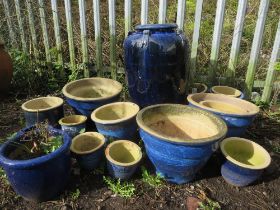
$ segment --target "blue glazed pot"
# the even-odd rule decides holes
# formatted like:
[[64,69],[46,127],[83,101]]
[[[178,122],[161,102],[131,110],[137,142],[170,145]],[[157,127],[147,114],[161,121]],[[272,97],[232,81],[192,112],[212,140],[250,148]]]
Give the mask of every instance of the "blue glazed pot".
[[270,165],[271,159],[269,154],[264,148],[252,141],[243,138],[231,137],[233,138],[228,138],[222,141],[221,145],[221,149],[227,160],[221,167],[221,173],[224,179],[229,183],[235,186],[241,187],[242,186],[246,186],[252,183],[258,179],[261,175],[264,169]]
[[140,131],[140,135],[144,143],[147,155],[155,167],[157,172],[168,181],[179,184],[187,183],[193,180],[197,172],[203,167],[217,147],[220,140],[226,135],[227,129],[226,125],[223,120],[208,112],[183,105],[175,104],[160,104],[147,107],[143,109],[138,113],[136,118]]
[[53,127],[57,127],[59,126],[58,121],[64,116],[63,107],[63,99],[62,99],[58,97],[48,96],[50,97],[42,97],[33,99],[23,103],[21,107],[24,112],[25,119],[26,123],[26,127],[28,127],[40,122],[47,120],[49,124],[53,126]]
[[186,66],[188,54],[188,44],[187,40],[182,32],[177,30],[177,24],[151,24],[149,25],[142,25],[136,26],[135,31],[129,33],[124,42],[125,58],[125,67],[128,84],[129,93],[134,102],[143,107],[154,104],[170,102],[171,103],[184,103],[185,99],[188,74],[190,69]]
[[119,179],[124,180],[129,179],[134,173],[138,167],[139,163],[142,158],[142,154],[141,149],[138,145],[130,141],[126,140],[120,140],[112,142],[108,145],[105,151],[105,153],[107,160],[107,167],[110,174],[112,176]]
[[104,156],[104,149],[105,139],[103,135],[99,133],[95,132],[87,132],[80,134],[73,138],[71,146],[71,150],[78,162],[81,167],[87,170],[92,170],[98,167]]
[[240,99],[220,94],[206,93],[199,93],[193,94],[188,96],[187,99],[190,106],[196,107],[213,113],[222,118],[226,123],[228,127],[228,131],[227,136],[230,137],[237,136],[241,136],[245,134],[247,127],[251,125],[256,116],[259,112],[259,108],[255,105],[247,101]]
[[77,114],[81,114],[89,117],[93,110],[103,105],[114,102],[118,101],[122,90],[122,85],[118,82],[114,80],[109,79],[105,78],[93,77],[91,78],[87,78],[74,81],[68,83],[63,87],[62,91],[65,97],[68,104],[74,109]]
[[59,124],[61,125],[61,128],[63,131],[68,133],[70,137],[73,137],[77,135],[83,130],[85,130],[86,126],[86,123],[87,117],[82,115],[72,115],[63,118],[59,120]]
[[237,98],[244,99],[244,94],[240,91],[238,89],[227,86],[214,86],[210,89],[211,93],[222,94],[233,97]]
[[92,113],[91,118],[95,123],[97,129],[99,133],[103,134],[107,140],[128,139],[134,139],[137,133],[137,126],[135,117],[139,110],[139,105],[129,102],[117,102],[102,106],[97,109]]
[[25,133],[25,132],[34,127],[29,127],[18,132],[17,135],[5,143],[3,145],[0,149],[0,164],[4,169],[10,183],[16,193],[28,200],[38,202],[45,201],[53,198],[59,194],[65,187],[69,179],[71,166],[70,149],[71,140],[69,136],[61,131],[50,127],[49,130],[54,136],[63,135],[63,140],[64,142],[62,146],[53,152],[43,156],[26,160],[12,160],[7,156],[16,148],[14,142],[19,142],[19,140]]

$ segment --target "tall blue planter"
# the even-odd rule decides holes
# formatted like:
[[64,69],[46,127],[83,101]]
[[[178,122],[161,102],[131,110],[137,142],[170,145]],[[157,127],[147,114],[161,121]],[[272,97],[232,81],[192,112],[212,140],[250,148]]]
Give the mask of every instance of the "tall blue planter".
[[124,40],[126,76],[128,83],[129,94],[136,103],[142,107],[154,104],[163,103],[184,103],[185,99],[188,74],[187,57],[188,59],[188,43],[185,37],[177,28],[177,24],[149,24],[136,26],[135,31],[129,33],[128,37]]

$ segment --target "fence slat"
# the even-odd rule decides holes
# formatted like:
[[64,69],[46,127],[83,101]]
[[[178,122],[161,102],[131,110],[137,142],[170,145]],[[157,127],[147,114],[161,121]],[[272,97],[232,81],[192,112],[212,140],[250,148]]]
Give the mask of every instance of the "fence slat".
[[131,13],[132,8],[131,1],[132,0],[125,0],[125,4],[124,8],[125,14],[125,38],[128,34],[128,33],[131,29],[132,22]]
[[51,0],[52,11],[53,15],[54,29],[56,41],[56,45],[58,56],[58,62],[61,66],[63,63],[62,50],[62,46],[60,32],[60,28],[59,17],[58,13],[57,0]]
[[117,72],[116,59],[116,37],[115,20],[115,0],[110,0],[108,1],[109,11],[109,21],[110,39],[110,61],[111,71],[111,75],[113,79],[116,79]]
[[22,46],[22,50],[26,53],[28,52],[27,49],[26,40],[24,31],[23,27],[23,23],[22,16],[20,8],[21,8],[19,2],[19,0],[14,0],[16,11],[17,18],[20,34]]
[[213,35],[211,51],[210,59],[210,63],[209,74],[208,73],[210,83],[213,84],[214,84],[215,80],[215,71],[217,66],[217,62],[219,53],[220,43],[223,25],[224,18],[225,6],[226,0],[218,0],[217,2],[217,6],[215,19],[215,23]]
[[246,77],[245,82],[245,88],[244,92],[246,98],[250,98],[253,86],[255,73],[259,55],[260,49],[262,44],[262,40],[267,13],[269,5],[270,0],[261,0],[260,7],[259,5],[258,17],[254,35],[251,51],[248,68],[247,69]]
[[247,0],[239,0],[235,25],[233,36],[232,44],[231,49],[230,57],[228,67],[226,74],[227,80],[231,83],[233,82],[235,75],[236,66],[237,66],[239,52],[241,39],[242,38],[242,34],[245,18],[246,11],[247,7]]
[[276,62],[280,59],[280,21],[279,19],[278,28],[276,34],[272,52],[271,55],[270,61],[266,78],[265,83],[265,84],[261,100],[265,102],[269,102],[271,95],[274,82],[276,79],[276,75],[275,66]]
[[161,24],[165,23],[166,19],[167,4],[167,0],[159,0],[159,18],[158,22]]
[[148,0],[142,0],[141,3],[141,24],[147,24],[148,22]]
[[34,17],[32,7],[31,0],[26,0],[26,6],[28,13],[29,26],[31,35],[32,43],[34,51],[34,55],[37,60],[39,58],[38,43],[36,33],[34,21]]
[[83,59],[84,69],[84,77],[89,77],[88,62],[89,64],[88,51],[88,44],[87,35],[86,24],[86,20],[85,9],[86,11],[85,5],[85,1],[83,0],[79,0],[79,5],[80,23],[81,38],[82,48]]
[[186,5],[185,0],[178,0],[177,11],[177,15],[176,22],[178,26],[179,29],[183,30],[184,26],[185,11]]
[[191,56],[191,61],[190,59],[191,65],[191,80],[193,83],[194,78],[196,75],[196,68],[197,56],[198,44],[200,32],[200,27],[201,19],[203,4],[203,0],[197,0],[196,4],[194,29],[192,41]]
[[44,6],[44,1],[42,0],[38,0],[39,8],[40,17],[42,30],[43,34],[44,44],[45,48],[46,58],[47,62],[51,62],[51,58],[50,51],[48,35],[46,21]]
[[70,60],[71,68],[74,69],[75,69],[75,53],[74,42],[73,33],[72,18],[71,1],[69,0],[64,0],[65,7],[65,11],[67,27],[68,42],[69,48]]
[[11,41],[12,46],[15,48],[17,47],[17,43],[15,38],[15,34],[13,29],[13,25],[11,19],[10,10],[8,2],[8,0],[3,0],[4,9],[6,18],[9,31],[9,34]]

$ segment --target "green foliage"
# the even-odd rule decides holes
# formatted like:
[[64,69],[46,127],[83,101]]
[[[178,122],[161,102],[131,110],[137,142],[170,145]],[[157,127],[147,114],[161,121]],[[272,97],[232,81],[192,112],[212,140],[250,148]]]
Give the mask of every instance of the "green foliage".
[[83,128],[78,132],[81,134],[85,132],[86,130],[87,129]]
[[280,62],[276,62],[274,67],[275,69],[275,71],[280,71]]
[[259,100],[254,103],[258,106],[258,107],[262,109],[266,109],[269,108],[270,104],[269,106],[269,103],[261,101],[262,100]]
[[5,183],[7,186],[9,184],[6,173],[5,172],[3,169],[3,168],[0,167],[0,180],[2,180],[4,184]]
[[79,198],[80,194],[80,191],[77,187],[76,191],[70,193],[70,195],[73,200],[77,200]]
[[153,187],[158,187],[162,186],[163,178],[158,174],[154,176],[155,175],[151,175],[145,167],[141,167],[142,175],[142,180],[146,183]]
[[199,205],[199,209],[204,210],[220,210],[221,208],[221,207],[218,202],[216,202],[208,198],[207,198],[205,202],[200,202]]
[[121,182],[120,179],[114,180],[109,177],[102,176],[104,181],[107,185],[110,190],[116,194],[120,196],[125,198],[129,198],[133,196],[135,192],[135,187],[133,183],[125,182],[127,181]]

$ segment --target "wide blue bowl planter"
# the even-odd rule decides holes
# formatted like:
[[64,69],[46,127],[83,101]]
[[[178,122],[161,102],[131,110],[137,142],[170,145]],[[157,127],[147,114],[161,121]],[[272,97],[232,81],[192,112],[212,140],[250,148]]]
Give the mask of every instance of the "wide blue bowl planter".
[[63,87],[62,91],[65,97],[68,104],[74,109],[77,114],[86,115],[84,116],[89,117],[93,110],[103,105],[114,102],[118,101],[122,90],[122,85],[118,82],[114,80],[105,78],[95,77],[87,78],[74,81],[68,83]]
[[236,137],[244,135],[246,130],[252,123],[256,116],[259,112],[259,108],[254,104],[244,100],[228,96],[222,94],[206,93],[199,93],[195,94],[192,94],[187,97],[190,106],[198,108],[207,111],[211,112],[216,115],[222,118],[226,122],[228,129],[227,137],[231,137],[236,136]]
[[221,167],[221,173],[226,182],[232,185],[240,187],[249,185],[258,179],[262,174],[264,169],[269,166],[270,162],[271,162],[271,158],[268,152],[262,147],[256,143],[252,141],[242,138],[233,137],[225,139],[221,143],[221,150],[227,160]]
[[140,131],[140,135],[144,143],[147,155],[155,167],[157,172],[168,181],[179,184],[190,182],[195,178],[197,172],[203,167],[217,147],[219,142],[227,134],[227,127],[223,120],[216,116],[208,112],[199,109],[177,104],[160,104],[147,107],[143,109],[138,113],[136,118]]
[[61,129],[65,132],[69,134],[70,137],[73,137],[77,135],[82,131],[86,129],[86,123],[87,117],[82,115],[69,115],[71,116],[67,116],[59,120],[59,124],[61,125]]
[[98,108],[91,114],[91,118],[95,123],[97,129],[99,133],[103,134],[106,138],[106,140],[134,139],[137,135],[137,129],[138,127],[136,121],[136,115],[139,110],[139,105],[129,102],[117,102],[115,103],[108,104]]
[[210,91],[212,92],[210,93],[222,94],[233,97],[237,98],[244,99],[244,93],[243,93],[239,90],[235,88],[227,86],[215,86],[211,87]]
[[126,180],[130,178],[134,174],[137,169],[142,158],[142,154],[141,149],[138,145],[133,142],[126,140],[118,140],[113,142],[108,145],[105,151],[105,153],[107,160],[107,167],[109,172],[112,177],[118,178],[122,180]]
[[34,127],[29,127],[18,132],[16,136],[4,143],[0,149],[0,163],[4,170],[12,187],[16,192],[18,194],[27,200],[38,202],[49,200],[58,195],[65,187],[69,179],[71,166],[70,149],[71,140],[69,136],[61,131],[50,127],[49,130],[54,136],[63,135],[63,145],[53,152],[40,157],[26,160],[13,160],[8,157],[10,153],[17,148],[13,142],[21,143],[18,141],[25,133],[25,132]]

